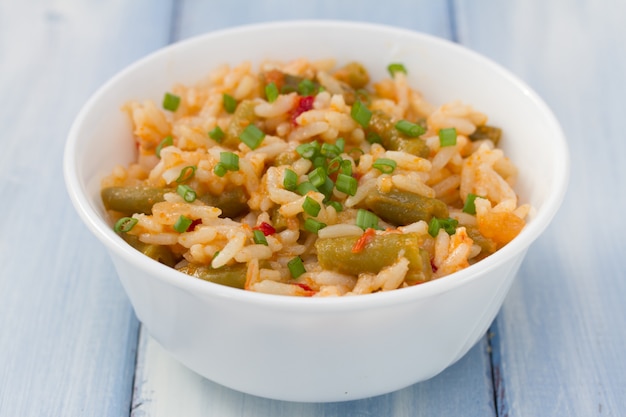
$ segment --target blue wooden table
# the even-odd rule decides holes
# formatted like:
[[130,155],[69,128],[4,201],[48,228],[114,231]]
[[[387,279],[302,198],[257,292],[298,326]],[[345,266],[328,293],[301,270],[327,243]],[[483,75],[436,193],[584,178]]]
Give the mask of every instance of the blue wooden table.
[[[626,144],[624,124],[626,117],[626,3],[618,0],[516,0],[506,1],[472,0],[329,0],[300,2],[288,0],[227,1],[171,0],[118,0],[104,1],[0,0],[0,385],[0,416],[221,416],[626,416],[626,244],[620,239],[626,236]],[[167,44],[215,29],[248,23],[293,18],[328,18],[376,22],[404,27],[451,39],[490,57],[521,77],[545,99],[561,122],[571,147],[572,168],[570,189],[552,226],[531,248],[505,304],[485,337],[459,362],[435,378],[388,395],[352,402],[321,404],[282,403],[240,394],[202,379],[170,358],[140,327],[104,249],[80,222],[66,194],[62,176],[62,155],[67,132],[80,107],[99,85],[131,62]]]

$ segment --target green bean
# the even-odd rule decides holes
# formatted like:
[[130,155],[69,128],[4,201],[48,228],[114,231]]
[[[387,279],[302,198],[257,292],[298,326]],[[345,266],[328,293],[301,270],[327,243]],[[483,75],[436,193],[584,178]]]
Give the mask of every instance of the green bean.
[[198,199],[208,205],[219,208],[222,212],[221,217],[234,218],[246,214],[249,210],[247,203],[247,195],[242,187],[238,187],[223,192],[218,197],[210,194],[205,194],[198,197]]
[[140,241],[138,237],[124,232],[121,236],[127,243],[140,252],[149,257],[159,262],[168,266],[173,267],[181,258],[175,254],[169,247],[165,246],[145,243]]
[[101,193],[101,197],[104,205],[107,210],[111,210],[119,212],[129,216],[136,213],[151,214],[152,206],[156,203],[164,200],[163,195],[167,192],[173,191],[169,189],[143,186],[122,187],[116,186],[102,189]]
[[484,140],[482,139],[489,139],[497,146],[499,141],[501,137],[502,131],[500,128],[492,126],[487,125],[483,125],[477,127],[474,133],[469,136],[470,141]]
[[240,142],[239,136],[248,125],[256,121],[257,117],[254,111],[256,105],[254,101],[250,100],[244,100],[239,103],[235,111],[227,128],[225,137],[222,143],[223,146],[233,148],[237,148]]
[[361,64],[357,62],[350,62],[336,72],[335,71],[334,77],[341,81],[346,83],[355,90],[360,89],[366,87],[369,82],[370,78],[368,73],[365,67]]
[[381,235],[374,235],[361,251],[353,252],[353,248],[360,238],[351,236],[347,237],[325,238],[317,240],[315,244],[319,263],[322,268],[350,275],[357,275],[362,272],[377,273],[382,269],[395,263],[401,254],[409,261],[409,269],[406,279],[409,284],[429,280],[432,273],[429,253],[420,247],[421,237],[415,233],[402,234],[398,233],[390,233]]
[[477,245],[481,247],[481,252],[479,256],[481,258],[485,257],[493,253],[497,250],[497,244],[493,240],[482,235],[479,230],[477,226],[463,225],[466,229],[467,234],[473,241]]
[[367,208],[376,214],[382,219],[397,226],[402,225],[407,225],[422,220],[429,222],[432,217],[445,218],[449,217],[448,207],[444,202],[435,198],[431,198],[404,191],[395,190],[385,193],[375,190],[365,198],[364,203]]
[[247,268],[246,264],[236,264],[222,267],[215,269],[209,266],[205,266],[190,264],[177,269],[179,271],[198,278],[215,283],[235,288],[243,289],[245,285],[246,279]]
[[369,125],[369,129],[380,137],[383,145],[386,149],[406,152],[426,159],[430,153],[430,149],[422,138],[408,138],[404,136],[396,129],[392,120],[386,113],[377,110],[373,112]]

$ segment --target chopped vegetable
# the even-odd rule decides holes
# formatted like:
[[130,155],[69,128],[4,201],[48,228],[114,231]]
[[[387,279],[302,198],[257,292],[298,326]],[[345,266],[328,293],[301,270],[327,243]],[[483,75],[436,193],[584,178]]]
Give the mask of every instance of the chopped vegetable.
[[307,194],[308,192],[312,191],[316,192],[318,191],[316,187],[309,181],[304,181],[297,185],[296,189],[297,193],[303,196]]
[[253,124],[249,124],[243,131],[240,136],[241,141],[245,143],[249,147],[252,149],[256,149],[261,143],[265,137],[265,133]]
[[427,131],[423,127],[417,124],[410,122],[406,120],[400,120],[395,124],[395,128],[400,132],[404,134],[409,137],[414,138],[418,137],[424,134]]
[[138,223],[138,219],[130,217],[124,217],[122,218],[121,218],[116,222],[114,226],[114,230],[118,233],[124,233],[128,232]]
[[352,106],[351,111],[351,117],[364,128],[367,128],[369,124],[372,117],[372,113],[362,102],[357,100]]
[[179,186],[178,184],[176,191],[185,201],[190,203],[194,201],[196,201],[195,200],[197,196],[195,191],[190,187],[186,185],[182,184],[180,184]]
[[195,174],[197,167],[192,165],[191,166],[187,166],[182,169],[179,175],[175,181],[178,183],[183,183],[189,181]]
[[352,176],[345,174],[341,173],[337,175],[337,179],[335,185],[336,189],[349,195],[354,196],[356,193],[358,187],[358,183],[356,179]]
[[245,264],[238,264],[223,266],[217,269],[211,267],[192,264],[188,264],[178,269],[179,271],[203,280],[235,288],[244,289],[246,279],[247,265]]
[[161,150],[165,147],[174,145],[173,144],[173,140],[172,136],[167,136],[158,144],[155,150],[155,153],[158,158],[161,158],[161,154],[160,156]]
[[298,176],[297,175],[293,170],[289,169],[285,169],[284,171],[283,184],[284,188],[290,191],[295,191],[297,187]]
[[302,205],[302,209],[303,208],[305,213],[311,216],[316,217],[319,213],[321,209],[321,207],[319,203],[313,199],[311,197],[307,196],[304,201]]
[[377,169],[383,173],[389,174],[393,172],[396,168],[397,164],[394,160],[386,158],[379,158],[373,162],[373,168]]
[[372,112],[372,118],[368,129],[379,136],[381,140],[381,144],[388,150],[403,151],[420,157],[427,158],[430,154],[430,149],[424,140],[418,137],[413,138],[402,136],[401,132],[396,128],[390,116],[379,110]]
[[307,218],[304,223],[304,229],[312,233],[316,233],[320,230],[328,226],[324,223],[311,218]]
[[362,209],[358,209],[356,219],[356,225],[365,230],[372,228],[373,229],[377,229],[379,220],[378,216],[370,211]]
[[125,215],[130,216],[135,213],[151,214],[153,205],[164,200],[164,193],[173,191],[167,189],[144,186],[138,186],[118,187],[111,187],[103,188],[101,192],[101,198],[106,209],[119,212]]
[[502,132],[500,128],[492,126],[487,125],[483,125],[477,127],[474,133],[469,136],[470,141],[474,141],[488,139],[490,140],[497,146],[500,140]]
[[180,215],[180,216],[175,223],[173,227],[175,231],[176,231],[180,233],[186,232],[190,226],[193,222],[193,220],[183,215]]
[[208,132],[209,136],[209,137],[216,141],[216,142],[221,143],[225,136],[225,134],[223,130],[218,126],[215,127],[215,128]]
[[224,92],[223,97],[223,107],[226,112],[230,114],[234,113],[237,107],[237,103],[236,99],[232,96]]
[[327,176],[325,169],[322,167],[317,167],[308,174],[309,181],[317,188],[321,186],[326,182]]
[[178,109],[180,102],[180,97],[171,93],[167,92],[164,96],[162,104],[163,108],[170,111],[174,112]]
[[400,63],[390,63],[387,68],[389,73],[392,78],[394,77],[396,73],[401,72],[406,74],[408,72],[407,71],[404,65]]
[[440,147],[452,146],[456,145],[457,141],[457,133],[456,128],[445,128],[439,130],[438,134],[440,142]]
[[425,197],[417,194],[404,191],[395,190],[385,193],[375,190],[366,197],[364,202],[366,207],[384,220],[397,226],[411,224],[421,220],[428,222],[434,216],[442,218],[446,218],[449,214],[447,205],[443,201],[433,198]]
[[472,215],[476,214],[475,199],[480,197],[477,195],[472,193],[468,193],[462,210],[464,212]]
[[271,82],[265,86],[265,91],[266,97],[268,102],[272,103],[277,99],[279,95],[279,91],[275,83]]
[[263,231],[259,230],[253,230],[253,241],[257,244],[261,244],[267,246],[268,246],[268,244],[267,240]]
[[298,256],[296,256],[289,261],[287,265],[291,275],[294,279],[297,278],[306,272],[302,259]]
[[444,219],[442,218],[432,217],[429,223],[428,228],[428,232],[432,237],[436,237],[441,229],[450,235],[456,234],[456,228],[459,222],[455,219],[450,218]]

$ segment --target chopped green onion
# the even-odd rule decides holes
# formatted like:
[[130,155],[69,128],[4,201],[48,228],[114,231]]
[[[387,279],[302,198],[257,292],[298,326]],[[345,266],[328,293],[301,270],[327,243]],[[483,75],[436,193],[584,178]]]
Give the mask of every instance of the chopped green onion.
[[266,238],[264,234],[261,230],[253,230],[253,241],[257,244],[261,244],[267,246],[268,246],[268,243]]
[[181,184],[177,186],[177,192],[185,201],[190,203],[196,200],[196,192],[190,187],[186,185],[182,184]]
[[271,82],[265,86],[265,91],[266,97],[268,102],[272,103],[273,102],[278,98],[279,94],[278,88],[274,82]]
[[180,215],[180,216],[176,221],[173,227],[176,232],[182,233],[187,231],[189,227],[193,222],[193,220],[183,215]]
[[400,120],[395,124],[395,128],[400,132],[410,137],[418,137],[425,133],[426,129],[418,124],[413,123],[406,120]]
[[389,73],[390,73],[391,77],[394,77],[397,72],[407,73],[407,71],[403,64],[399,63],[390,63],[387,68]]
[[230,114],[234,113],[237,106],[237,102],[235,98],[232,96],[224,92],[223,97],[223,106],[226,112]]
[[213,170],[213,171],[216,175],[220,177],[224,177],[226,174],[228,170],[221,162],[218,162],[215,166]]
[[472,193],[468,193],[466,197],[466,199],[462,211],[469,214],[476,214],[476,210],[475,203],[476,198],[484,198]]
[[340,164],[340,168],[342,173],[351,176],[352,174],[352,165],[351,161],[346,159],[347,160],[342,160]]
[[334,201],[330,201],[329,200],[328,205],[333,207],[336,211],[336,212],[340,212],[343,211],[343,207],[340,202]]
[[441,147],[452,146],[456,145],[457,141],[457,132],[455,128],[448,128],[440,129],[438,133],[439,138]]
[[322,167],[318,167],[308,173],[308,178],[311,183],[317,188],[324,184],[326,180],[327,176],[325,169]]
[[313,159],[318,152],[320,147],[318,142],[314,141],[314,142],[302,144],[296,147],[296,152],[302,157],[306,159]]
[[338,156],[341,152],[341,151],[338,146],[331,144],[327,143],[323,143],[321,147],[321,154],[327,157],[332,158]]
[[346,174],[340,173],[337,177],[335,185],[336,189],[349,195],[354,196],[357,190],[358,184],[357,180],[351,176]]
[[182,169],[178,177],[175,181],[180,184],[185,182],[191,179],[195,174],[197,167],[192,165],[191,166],[187,166]]
[[309,181],[304,181],[297,185],[297,193],[303,196],[307,194],[308,192],[312,191],[316,192],[318,191],[316,187]]
[[386,158],[379,158],[374,161],[374,162],[372,166],[377,169],[383,173],[388,174],[392,173],[395,169],[397,165],[396,161]]
[[171,93],[167,92],[166,92],[163,99],[162,105],[164,109],[174,112],[178,109],[180,102],[180,97]]
[[302,209],[303,208],[305,213],[311,216],[316,217],[319,213],[321,209],[321,207],[319,203],[313,199],[311,197],[307,196],[304,201],[302,205]]
[[173,144],[173,140],[172,136],[167,136],[158,144],[155,150],[155,153],[158,158],[161,158],[161,150],[165,147],[174,145]]
[[292,277],[297,278],[306,272],[302,259],[298,256],[296,256],[287,263],[288,268]]
[[219,143],[221,143],[225,135],[224,131],[218,126],[217,126],[209,132],[209,137]]
[[343,160],[340,155],[328,161],[327,170],[328,174],[332,174],[338,171],[341,167]]
[[451,235],[455,234],[456,230],[456,226],[458,225],[458,221],[452,218],[444,219],[433,217],[430,221],[428,227],[428,232],[432,237],[436,237],[442,228],[447,234]]
[[316,233],[327,226],[325,223],[323,223],[311,218],[307,218],[304,223],[304,229],[312,233]]
[[259,129],[255,124],[249,124],[243,131],[239,136],[240,140],[246,144],[246,145],[252,149],[256,149],[261,143],[265,137],[265,133]]
[[285,169],[284,174],[283,181],[283,185],[286,190],[292,191],[296,190],[298,178],[297,173],[290,169]]
[[220,162],[224,165],[226,169],[231,171],[235,171],[239,170],[239,156],[232,152],[220,152]]
[[297,87],[298,94],[302,96],[310,96],[314,94],[317,88],[315,83],[312,80],[308,79],[302,79],[304,80],[300,81]]
[[321,156],[321,155],[313,158],[313,167],[316,168],[320,167],[326,169],[327,165],[327,159],[325,156]]
[[138,223],[138,219],[131,217],[124,217],[122,218],[121,218],[115,223],[114,228],[115,232],[120,233],[124,233],[128,232]]
[[343,153],[345,149],[345,139],[343,138],[338,138],[335,143],[335,145],[339,150],[340,153]]
[[368,132],[366,136],[366,140],[371,144],[377,143],[381,144],[382,142],[382,138],[377,133],[373,132]]
[[325,195],[324,203],[325,202],[331,198],[333,189],[334,189],[334,182],[327,176],[324,183],[317,187],[318,191]]
[[361,155],[363,155],[365,152],[360,148],[355,147],[349,150],[348,154],[350,156],[357,164],[359,160]]
[[372,112],[360,101],[356,100],[352,106],[351,111],[351,117],[364,128],[368,126],[372,116]]
[[359,209],[357,212],[356,221],[356,225],[365,230],[370,229],[368,228],[378,229],[378,225],[379,219],[377,215],[367,210],[363,209]]

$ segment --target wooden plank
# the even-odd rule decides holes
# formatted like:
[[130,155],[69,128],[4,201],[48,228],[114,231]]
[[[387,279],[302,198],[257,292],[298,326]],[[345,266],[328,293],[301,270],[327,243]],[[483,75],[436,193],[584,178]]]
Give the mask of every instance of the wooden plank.
[[[391,394],[369,399],[340,403],[308,404],[273,401],[242,394],[220,386],[200,377],[182,366],[173,359],[148,335],[143,335],[140,341],[132,416],[137,417],[149,416],[153,417],[174,415],[227,417],[232,416],[366,416],[452,416],[465,415],[469,412],[474,415],[487,416],[495,414],[487,338],[483,338],[462,360],[435,378]],[[174,39],[183,39],[212,30],[237,25],[274,20],[314,18],[357,20],[396,25],[448,38],[454,36],[447,1],[430,2],[425,1],[393,0],[382,3],[373,0],[340,2],[332,0],[298,3],[298,7],[288,0],[265,2],[249,2],[242,0],[234,0],[216,7],[210,2],[182,2],[177,9],[177,21],[174,32]]]
[[177,362],[143,330],[140,339],[135,386],[131,417],[166,417],[174,415],[195,416],[243,417],[318,416],[334,417],[347,416],[390,416],[397,417],[458,416],[469,411],[474,415],[486,416],[495,415],[487,341],[484,337],[471,351],[458,362],[431,380],[385,395],[361,400],[333,403],[303,403],[276,401],[248,395],[223,387],[196,374]]
[[76,416],[80,415],[121,416],[129,413],[138,329],[138,323],[104,250],[78,219],[65,191],[61,166],[66,134],[80,106],[103,81],[131,61],[166,43],[169,36],[168,25],[171,5],[168,1],[102,2],[70,0],[62,2],[25,0],[0,2],[0,97],[0,125],[2,129],[0,160],[0,193],[3,197],[0,213],[0,330],[0,416]]
[[509,67],[542,95],[561,121],[570,145],[572,167],[570,189],[563,206],[553,225],[528,253],[527,259],[493,329],[493,346],[499,416],[567,416],[622,415],[626,407],[626,305],[623,298],[626,293],[626,246],[620,239],[626,230],[622,209],[626,204],[626,197],[622,191],[626,182],[626,169],[622,160],[626,150],[623,134],[623,98],[626,93],[626,84],[623,74],[626,67],[626,49],[622,46],[626,33],[621,17],[626,15],[626,4],[618,1],[555,1],[527,0],[500,2],[463,0],[458,2],[460,40]]

